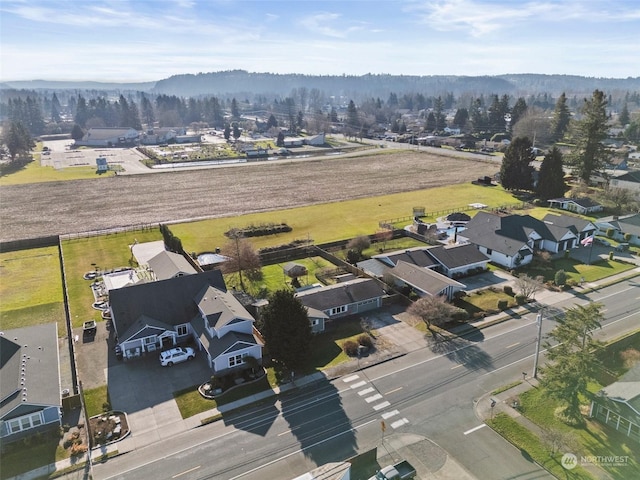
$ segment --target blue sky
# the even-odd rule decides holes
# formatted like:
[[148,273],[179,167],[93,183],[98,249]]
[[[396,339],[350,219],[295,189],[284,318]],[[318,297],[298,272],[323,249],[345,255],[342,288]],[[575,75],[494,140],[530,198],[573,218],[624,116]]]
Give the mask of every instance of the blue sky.
[[254,72],[325,74],[487,75],[510,73],[563,74],[619,78],[640,76],[640,0],[409,0],[271,1],[207,0],[0,0],[0,80],[36,80],[154,81],[176,74],[242,69]]

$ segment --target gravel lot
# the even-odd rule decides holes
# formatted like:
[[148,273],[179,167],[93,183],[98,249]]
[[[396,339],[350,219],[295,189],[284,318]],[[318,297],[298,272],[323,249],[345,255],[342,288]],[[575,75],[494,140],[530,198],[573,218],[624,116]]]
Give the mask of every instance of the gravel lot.
[[403,151],[394,154],[308,159],[294,162],[245,164],[241,166],[139,175],[126,175],[88,180],[43,183],[2,187],[0,191],[0,209],[1,241],[37,237],[45,235],[83,232],[138,224],[235,215],[423,189],[447,184],[464,183],[485,175],[492,175],[500,168],[495,163],[441,156],[419,151]]

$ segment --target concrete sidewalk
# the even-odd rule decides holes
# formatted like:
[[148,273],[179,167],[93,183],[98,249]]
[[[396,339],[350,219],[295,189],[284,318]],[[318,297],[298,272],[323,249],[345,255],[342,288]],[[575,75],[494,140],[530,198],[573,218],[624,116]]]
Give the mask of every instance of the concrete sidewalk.
[[[302,388],[322,380],[330,380],[357,370],[367,368],[373,364],[402,355],[407,352],[399,351],[390,356],[348,362],[337,367],[300,378],[291,383],[238,400],[179,421],[174,427],[178,431],[186,431],[201,426],[203,421],[224,413],[256,403],[260,401],[298,388]],[[489,394],[479,400],[476,405],[476,414],[480,419],[484,420],[500,412],[504,412],[516,418],[518,422],[535,432],[538,427],[520,414],[517,410],[506,404],[506,400],[536,385],[536,379],[529,379],[516,387],[496,396],[496,405],[491,412]],[[606,278],[598,282],[590,282],[566,292],[553,292],[545,289],[536,294],[536,302],[540,304],[552,304],[574,297],[578,294],[589,292],[640,275],[640,266],[635,269]],[[484,318],[478,321],[452,328],[449,332],[461,336],[475,329],[482,329],[532,312],[531,307],[522,306],[515,309],[509,314],[502,312]],[[66,459],[16,477],[21,480],[31,480],[58,470],[64,470],[87,460],[86,456],[73,461]],[[123,454],[136,449],[136,444],[131,435],[117,442],[92,450],[92,459],[106,454]],[[454,472],[461,468],[451,458],[447,464]],[[460,478],[472,478],[467,472],[459,471]],[[433,478],[446,478],[448,477],[435,474]],[[82,469],[73,475],[82,475]],[[419,348],[420,344],[416,343],[413,348]],[[596,478],[605,478],[601,474]]]

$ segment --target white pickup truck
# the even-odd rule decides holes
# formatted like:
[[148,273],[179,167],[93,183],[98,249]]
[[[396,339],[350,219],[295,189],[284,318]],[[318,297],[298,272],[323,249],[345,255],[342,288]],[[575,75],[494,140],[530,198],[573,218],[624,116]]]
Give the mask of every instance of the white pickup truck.
[[416,469],[407,461],[405,460],[398,463],[384,467],[373,476],[368,479],[370,480],[404,480],[413,479],[416,474]]

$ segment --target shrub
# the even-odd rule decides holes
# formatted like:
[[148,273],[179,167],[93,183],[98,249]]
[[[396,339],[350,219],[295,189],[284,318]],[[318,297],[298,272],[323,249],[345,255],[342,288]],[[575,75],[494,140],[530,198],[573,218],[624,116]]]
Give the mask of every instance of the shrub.
[[463,309],[459,309],[451,315],[452,320],[455,321],[461,322],[466,320],[470,317],[467,311]]
[[357,356],[358,352],[358,343],[354,341],[350,340],[348,340],[344,342],[343,346],[343,350],[348,356],[352,357]]
[[109,412],[111,410],[111,406],[109,402],[104,402],[102,405],[103,412]]
[[366,347],[370,350],[373,346],[373,342],[370,336],[366,334],[362,334],[357,337],[357,341],[359,345]]
[[508,285],[505,285],[503,288],[504,293],[505,293],[508,295],[513,296],[513,290],[512,286]]
[[632,234],[628,233],[626,233],[625,232],[624,237],[625,242],[630,242],[631,238],[632,238]]
[[499,310],[501,310],[501,311],[506,309],[508,305],[508,301],[506,300],[498,300],[497,305]]
[[611,228],[610,228],[606,230],[606,237],[612,239],[615,233],[615,229]]
[[554,277],[554,281],[555,285],[561,287],[565,285],[567,280],[567,276],[565,271],[561,269],[557,271]]
[[516,303],[519,305],[524,305],[526,302],[526,298],[525,296],[521,294],[516,294],[515,297]]
[[75,456],[83,454],[88,451],[87,450],[87,446],[83,444],[74,444],[72,447],[70,452],[71,456]]
[[612,251],[610,251],[608,257],[609,260],[612,261],[614,257],[614,252]]

